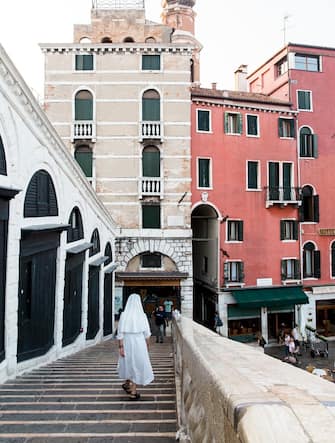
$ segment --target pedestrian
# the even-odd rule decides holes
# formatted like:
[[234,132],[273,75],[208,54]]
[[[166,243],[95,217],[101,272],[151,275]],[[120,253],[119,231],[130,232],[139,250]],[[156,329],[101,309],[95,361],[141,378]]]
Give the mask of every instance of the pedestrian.
[[154,313],[156,328],[156,343],[163,343],[164,339],[164,335],[166,323],[166,319],[165,315],[164,306],[160,304]]
[[172,319],[173,302],[171,300],[167,299],[168,300],[165,300],[163,304],[164,304],[165,311],[166,315],[166,320],[167,326],[169,325],[169,321],[173,320]]
[[119,353],[118,368],[118,377],[125,380],[122,386],[129,396],[130,400],[137,400],[141,397],[137,390],[137,385],[146,385],[152,382],[154,377],[148,351],[149,341],[151,335],[150,328],[147,317],[144,312],[142,305],[140,295],[133,293],[129,297],[123,313],[122,312],[118,326]]
[[284,341],[284,347],[285,357],[286,359],[289,355],[289,346],[291,339],[291,338],[290,334],[286,333],[285,332]]
[[295,324],[294,328],[292,330],[292,335],[294,339],[295,343],[296,351],[298,353],[300,353],[300,343],[302,338],[297,324]]
[[214,321],[214,328],[217,333],[221,335],[222,335],[222,333],[221,329],[223,325],[223,323],[219,315],[218,311],[215,312]]

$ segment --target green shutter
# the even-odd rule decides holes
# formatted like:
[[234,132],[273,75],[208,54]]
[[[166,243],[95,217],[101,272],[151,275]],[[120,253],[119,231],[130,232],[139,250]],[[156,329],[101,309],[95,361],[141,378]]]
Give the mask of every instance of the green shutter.
[[290,121],[290,134],[289,136],[293,138],[295,138],[295,121],[296,120],[292,119]]
[[209,179],[209,169],[210,163],[209,159],[198,159],[198,186],[201,188],[207,188],[210,186]]
[[93,70],[93,55],[91,54],[77,54],[75,60],[75,69],[80,71],[83,70]]
[[158,205],[143,205],[142,208],[142,224],[144,229],[158,229],[161,227],[160,214],[160,206]]
[[299,225],[297,221],[294,221],[293,224],[293,238],[294,240],[298,240],[298,231]]
[[291,200],[292,200],[291,189],[291,164],[289,163],[283,163],[283,180],[284,200],[288,201]]
[[142,120],[145,121],[160,121],[160,99],[152,98],[143,98],[142,101]]
[[242,114],[238,114],[237,117],[237,133],[242,134],[243,130],[243,119]]
[[258,164],[257,162],[249,161],[248,164],[248,189],[257,189],[258,185]]
[[83,120],[87,120],[92,121],[93,119],[93,103],[92,99],[78,99],[78,97],[75,101],[75,120],[79,121]]
[[226,111],[224,115],[224,129],[225,133],[229,133],[229,115]]
[[244,262],[240,262],[239,265],[239,282],[244,282],[245,277],[244,270]]
[[160,152],[158,151],[150,152],[152,151],[145,151],[143,152],[142,163],[142,173],[143,177],[160,177]]
[[280,220],[280,240],[285,240],[285,220]]
[[282,118],[278,118],[278,129],[279,137],[283,137],[284,132],[283,131],[283,120]]
[[142,70],[160,70],[161,68],[160,59],[160,55],[142,55]]
[[313,220],[314,222],[318,222],[320,221],[319,212],[319,195],[316,195],[312,197],[313,199],[313,205],[314,215]]
[[314,254],[314,277],[317,278],[321,278],[321,266],[320,259],[321,259],[320,255],[320,251],[319,250],[315,250],[313,254]]
[[200,131],[204,131],[209,132],[210,130],[209,111],[205,110],[198,110],[197,112],[198,126],[198,130]]
[[239,241],[243,241],[243,221],[238,221],[238,239]]
[[78,163],[86,176],[87,177],[92,177],[93,173],[93,157],[92,152],[88,152],[76,151],[75,154],[75,158]]
[[286,280],[287,279],[287,275],[286,260],[281,260],[281,278],[282,280]]
[[317,134],[313,134],[312,136],[313,150],[313,156],[314,158],[318,158],[318,136]]

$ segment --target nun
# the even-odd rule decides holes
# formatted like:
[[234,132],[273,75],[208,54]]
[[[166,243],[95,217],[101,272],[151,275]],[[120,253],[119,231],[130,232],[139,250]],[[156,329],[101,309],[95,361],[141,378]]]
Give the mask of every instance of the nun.
[[140,395],[137,391],[137,385],[146,385],[152,382],[154,378],[153,372],[149,357],[148,349],[151,333],[149,323],[143,309],[140,296],[134,293],[129,296],[124,310],[121,315],[118,326],[118,333],[117,337],[119,344],[118,377],[126,381],[121,385],[131,400],[138,400]]

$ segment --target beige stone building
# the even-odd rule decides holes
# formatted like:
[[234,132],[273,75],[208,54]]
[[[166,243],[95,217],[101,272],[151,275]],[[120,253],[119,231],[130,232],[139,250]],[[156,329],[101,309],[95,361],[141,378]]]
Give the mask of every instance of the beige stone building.
[[92,2],[91,24],[74,25],[74,42],[67,44],[40,44],[45,56],[45,109],[51,121],[79,163],[101,199],[120,226],[115,252],[117,267],[115,287],[116,309],[132,291],[140,292],[147,311],[152,310],[155,304],[169,299],[188,316],[192,314],[192,236],[190,220],[191,198],[190,86],[199,80],[199,53],[201,48],[194,36],[195,0],[163,0],[162,5],[162,25],[145,19],[145,0],[96,0]]

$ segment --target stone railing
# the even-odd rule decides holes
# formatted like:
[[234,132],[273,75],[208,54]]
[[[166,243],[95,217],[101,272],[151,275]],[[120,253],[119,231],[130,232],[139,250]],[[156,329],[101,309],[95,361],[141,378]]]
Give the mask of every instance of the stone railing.
[[96,126],[95,122],[91,121],[77,121],[73,122],[72,127],[71,140],[74,141],[80,139],[87,140],[96,141]]
[[157,196],[162,198],[163,196],[163,182],[162,178],[158,177],[141,177],[139,180],[139,195],[141,199],[144,196]]
[[303,370],[263,354],[262,348],[256,349],[220,336],[188,319],[182,317],[174,323],[173,329],[177,383],[177,395],[180,441],[196,443],[279,443],[283,442],[306,443],[321,443],[334,441],[335,429],[335,384],[317,377]]

